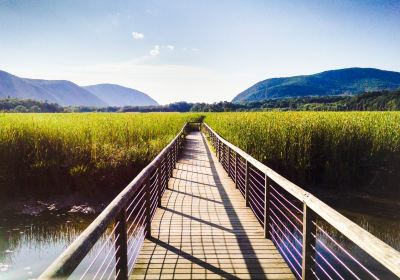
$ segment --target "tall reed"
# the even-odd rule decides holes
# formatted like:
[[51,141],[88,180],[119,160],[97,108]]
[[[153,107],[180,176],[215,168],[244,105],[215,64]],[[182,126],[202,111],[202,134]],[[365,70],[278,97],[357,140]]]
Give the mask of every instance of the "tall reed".
[[309,187],[369,191],[377,194],[382,193],[400,195],[400,112],[260,112],[256,113],[216,113],[206,114],[206,122],[224,137],[267,165],[288,177],[305,188]]
[[14,195],[25,194],[32,195],[37,194],[68,193],[79,191],[90,193],[94,191],[115,192],[123,187],[168,144],[179,131],[187,120],[197,118],[199,114],[159,113],[140,114],[134,113],[124,114],[92,113],[84,114],[0,114],[0,197],[8,197]]

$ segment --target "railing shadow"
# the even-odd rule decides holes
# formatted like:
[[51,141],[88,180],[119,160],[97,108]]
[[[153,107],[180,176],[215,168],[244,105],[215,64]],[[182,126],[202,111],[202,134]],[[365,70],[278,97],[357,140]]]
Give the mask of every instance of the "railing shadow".
[[236,276],[221,269],[196,257],[191,254],[187,253],[184,251],[161,240],[153,237],[149,237],[148,240],[156,244],[157,245],[162,247],[169,251],[174,253],[185,259],[206,269],[214,273],[227,278],[228,279],[241,279]]
[[[223,186],[215,165],[214,160],[209,147],[202,133],[201,138],[205,147],[208,158],[210,162],[210,166],[216,184],[218,188],[219,193],[224,203],[225,208],[229,208],[230,212],[228,216],[231,222],[234,226],[234,230],[242,230],[244,232],[245,228],[240,221],[239,217],[234,209],[233,205],[227,193]],[[241,251],[243,255],[245,254],[256,255],[256,253],[247,234],[244,233],[240,238],[236,235],[237,242]],[[253,270],[258,274],[264,270],[257,258],[250,261],[246,258],[244,258],[248,270],[251,275]],[[257,279],[267,279],[267,277],[261,277],[258,275]]]

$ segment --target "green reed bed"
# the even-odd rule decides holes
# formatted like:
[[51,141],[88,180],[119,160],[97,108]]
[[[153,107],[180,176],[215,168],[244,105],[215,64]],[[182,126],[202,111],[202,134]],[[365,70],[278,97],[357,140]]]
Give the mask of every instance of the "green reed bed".
[[98,190],[115,192],[120,190],[168,144],[180,130],[186,121],[198,118],[198,114],[160,113],[138,114],[122,114],[90,113],[88,114],[0,114],[0,197],[6,197],[23,194],[31,195],[36,194],[71,193],[77,191],[91,193]]
[[259,113],[215,113],[207,114],[205,121],[224,137],[270,167],[283,174],[303,187],[311,187],[335,189],[360,190],[376,193],[400,195],[400,112],[265,112]]

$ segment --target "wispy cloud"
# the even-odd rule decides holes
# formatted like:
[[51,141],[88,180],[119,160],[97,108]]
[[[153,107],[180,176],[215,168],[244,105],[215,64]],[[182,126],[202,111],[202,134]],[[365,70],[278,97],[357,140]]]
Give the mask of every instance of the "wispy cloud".
[[149,52],[151,56],[158,56],[161,52],[161,50],[174,51],[175,47],[174,45],[156,45],[149,51],[151,52]]
[[192,48],[184,47],[181,49],[185,52],[189,52],[189,51],[193,52],[197,52],[201,50],[198,48]]
[[155,45],[150,51],[150,55],[153,56],[158,56],[160,53],[160,47],[159,45]]
[[132,32],[132,35],[135,40],[140,40],[144,38],[144,34],[139,32]]

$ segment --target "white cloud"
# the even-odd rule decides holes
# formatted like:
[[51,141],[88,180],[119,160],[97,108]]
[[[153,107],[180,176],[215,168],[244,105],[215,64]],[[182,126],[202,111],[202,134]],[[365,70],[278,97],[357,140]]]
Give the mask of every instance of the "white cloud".
[[150,55],[152,56],[156,56],[160,54],[160,47],[159,45],[155,45],[153,48],[153,49],[150,50]]
[[197,52],[201,50],[198,48],[192,48],[184,47],[181,49],[185,52],[190,52],[188,51],[193,52]]
[[173,51],[175,48],[175,46],[171,45],[167,45],[164,47],[171,51]]
[[143,39],[144,38],[144,34],[139,32],[132,32],[132,35],[134,39],[139,40]]

